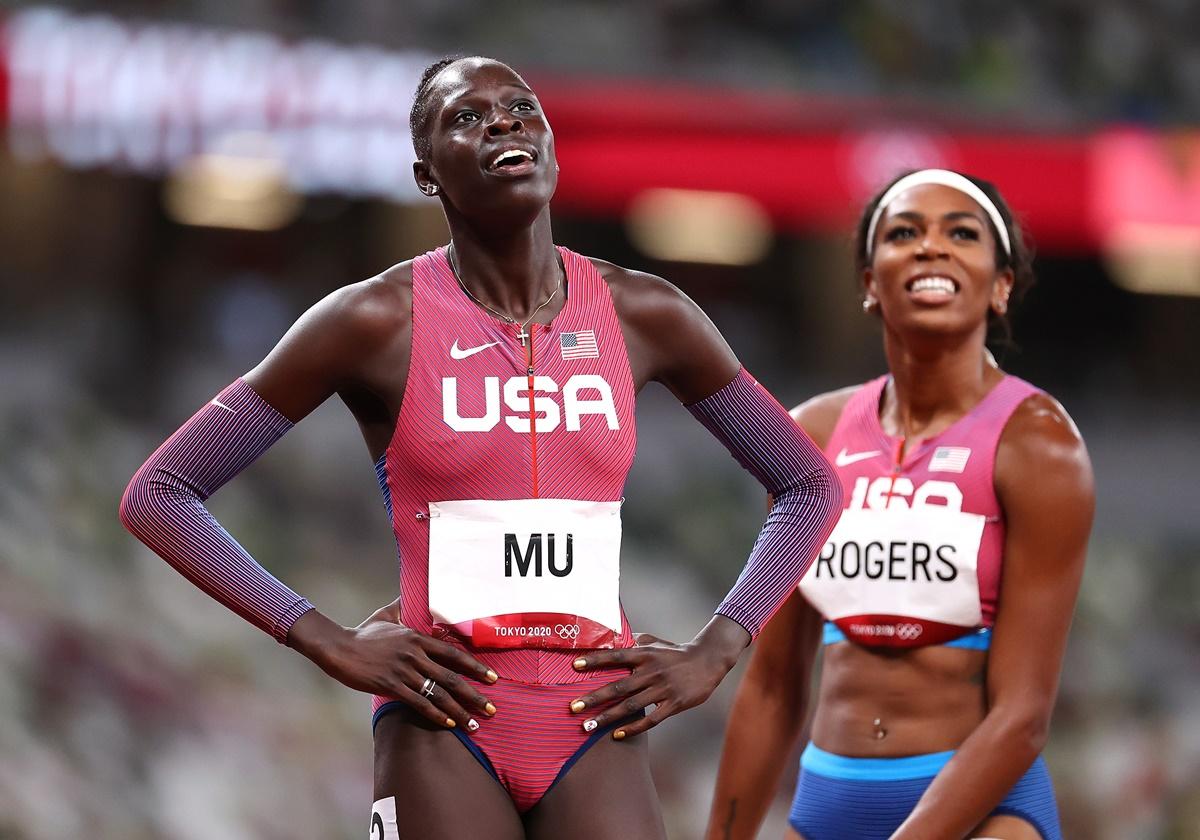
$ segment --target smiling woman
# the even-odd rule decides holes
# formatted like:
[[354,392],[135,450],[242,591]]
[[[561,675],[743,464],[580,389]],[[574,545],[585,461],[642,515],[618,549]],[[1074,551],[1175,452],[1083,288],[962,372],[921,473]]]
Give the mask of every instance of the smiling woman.
[[819,647],[824,657],[810,743],[803,753],[788,835],[809,840],[903,840],[928,837],[1057,840],[1061,835],[1050,777],[1041,758],[1095,505],[1090,464],[1079,433],[1061,406],[1039,389],[999,370],[985,346],[990,322],[1005,320],[1011,298],[1033,282],[1028,256],[1009,209],[991,184],[944,170],[924,170],[897,179],[866,207],[859,225],[857,255],[866,312],[880,317],[890,373],[865,384],[818,396],[794,410],[793,416],[834,458],[847,501],[837,526],[800,588],[766,628],[731,712],[708,837],[753,838],[809,710],[808,681]]
[[[553,243],[549,210],[558,175],[553,132],[533,90],[501,62],[477,57],[437,62],[423,74],[411,111],[418,188],[442,201],[451,243],[335,292],[307,312],[260,364],[219,394],[150,458],[130,483],[121,511],[127,526],[206,592],[303,654],[347,686],[374,694],[375,800],[371,821],[373,836],[498,839],[574,837],[655,840],[666,835],[647,762],[645,732],[663,719],[703,702],[791,591],[831,530],[842,492],[829,463],[782,407],[746,372],[705,314],[667,281],[574,253]],[[710,622],[687,644],[635,638],[620,603],[620,510],[635,446],[634,397],[651,380],[666,386],[772,494],[776,503],[740,575]],[[399,549],[399,598],[356,627],[341,627],[266,572],[207,514],[202,501],[334,393],[350,408],[370,452]]]

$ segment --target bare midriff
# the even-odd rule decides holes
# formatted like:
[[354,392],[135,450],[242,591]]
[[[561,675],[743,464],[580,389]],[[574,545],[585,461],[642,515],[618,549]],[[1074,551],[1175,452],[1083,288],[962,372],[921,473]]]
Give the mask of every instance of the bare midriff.
[[873,649],[846,642],[825,646],[817,708],[812,728],[812,739],[817,747],[835,754],[856,757],[893,757],[910,756],[956,749],[981,722],[986,713],[986,651],[938,646],[904,649]]

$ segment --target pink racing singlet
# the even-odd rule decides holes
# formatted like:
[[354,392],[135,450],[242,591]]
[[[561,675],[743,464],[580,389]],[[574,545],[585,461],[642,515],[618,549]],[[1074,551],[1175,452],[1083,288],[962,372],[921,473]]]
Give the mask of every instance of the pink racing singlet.
[[402,407],[391,442],[376,468],[399,550],[401,621],[407,626],[461,645],[505,678],[530,683],[570,683],[596,676],[578,673],[570,666],[579,648],[633,646],[632,635],[619,601],[620,502],[635,448],[634,387],[623,337],[606,282],[588,259],[559,247],[566,274],[565,305],[550,325],[531,325],[523,337],[518,326],[492,316],[465,296],[441,247],[414,260],[411,362]]
[[1006,376],[970,411],[939,434],[900,454],[902,439],[886,435],[879,421],[880,400],[889,377],[883,376],[862,386],[846,404],[825,450],[841,478],[846,504],[835,530],[799,586],[812,605],[850,640],[865,645],[900,647],[943,644],[994,623],[1004,549],[1005,522],[994,488],[994,456],[1003,429],[1017,406],[1040,389],[1014,376]]

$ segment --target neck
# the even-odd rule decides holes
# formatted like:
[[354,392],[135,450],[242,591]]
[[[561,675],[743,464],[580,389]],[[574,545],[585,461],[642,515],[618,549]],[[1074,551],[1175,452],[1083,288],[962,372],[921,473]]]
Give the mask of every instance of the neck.
[[[524,321],[552,294],[562,281],[562,268],[553,242],[548,209],[542,212],[532,224],[517,230],[506,230],[500,234],[482,231],[468,224],[451,221],[451,239],[450,254],[451,266],[466,289],[482,302],[518,321]],[[553,315],[561,306],[561,301],[553,301],[538,316]]]
[[892,380],[892,393],[885,396],[883,412],[890,425],[905,437],[925,437],[967,413],[980,401],[1003,374],[989,360],[984,347],[986,324],[968,334],[947,339],[944,334],[926,341],[912,341],[910,337],[902,338],[885,326],[884,345]]

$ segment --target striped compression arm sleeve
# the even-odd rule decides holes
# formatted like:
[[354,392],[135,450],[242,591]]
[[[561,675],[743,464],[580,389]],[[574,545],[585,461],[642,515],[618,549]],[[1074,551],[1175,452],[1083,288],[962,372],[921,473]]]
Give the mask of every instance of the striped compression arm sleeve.
[[127,529],[203,591],[284,644],[294,621],[313,606],[266,571],[212,516],[203,504],[209,496],[259,457],[293,426],[240,378],[221,391],[157,449],[131,479],[120,505],[120,519]]
[[840,479],[821,451],[781,405],[743,368],[732,382],[705,399],[688,406],[688,410],[726,446],[744,468],[752,474],[775,499],[742,573],[716,612],[735,621],[756,637],[772,614],[783,604],[828,538],[842,510],[842,492]]

